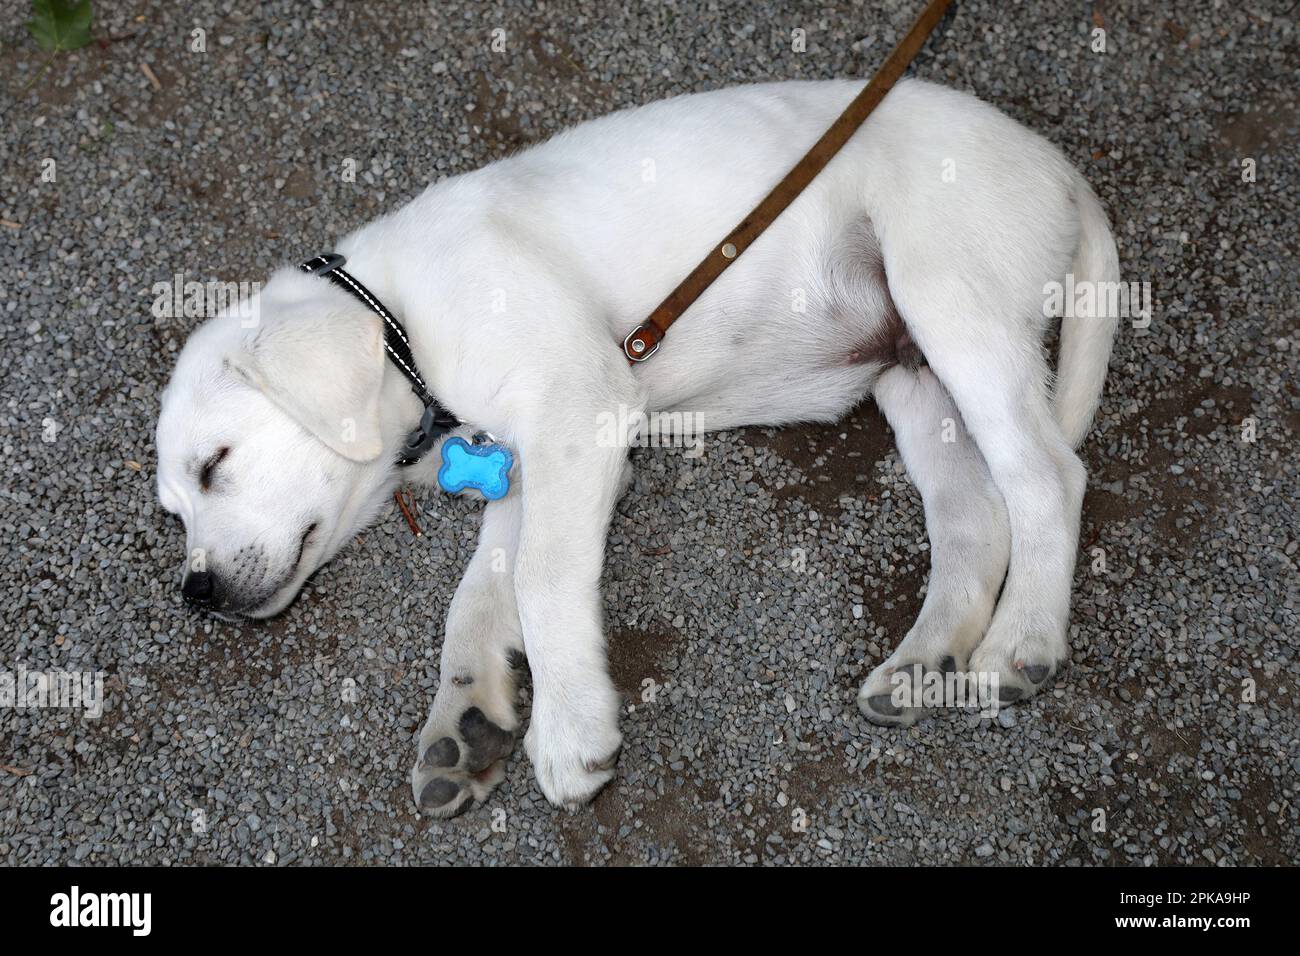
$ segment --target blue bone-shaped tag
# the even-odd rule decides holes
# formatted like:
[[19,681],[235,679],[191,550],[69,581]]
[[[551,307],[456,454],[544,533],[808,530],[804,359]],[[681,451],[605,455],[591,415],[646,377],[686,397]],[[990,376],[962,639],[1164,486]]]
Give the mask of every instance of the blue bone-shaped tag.
[[509,472],[513,463],[512,455],[505,446],[498,444],[473,445],[458,437],[451,437],[443,443],[441,451],[442,462],[437,476],[440,487],[446,492],[454,494],[469,488],[479,491],[487,500],[497,500],[505,496],[509,489]]

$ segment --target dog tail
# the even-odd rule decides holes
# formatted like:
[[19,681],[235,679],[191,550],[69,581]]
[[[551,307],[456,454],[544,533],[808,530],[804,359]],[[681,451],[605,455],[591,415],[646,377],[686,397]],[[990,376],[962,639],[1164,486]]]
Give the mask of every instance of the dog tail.
[[1074,284],[1080,288],[1084,282],[1091,284],[1093,308],[1080,310],[1067,300],[1061,322],[1060,346],[1054,401],[1055,416],[1072,447],[1079,447],[1088,431],[1100,400],[1120,311],[1118,254],[1105,212],[1088,184],[1078,177],[1074,197],[1080,218],[1079,240],[1072,265]]

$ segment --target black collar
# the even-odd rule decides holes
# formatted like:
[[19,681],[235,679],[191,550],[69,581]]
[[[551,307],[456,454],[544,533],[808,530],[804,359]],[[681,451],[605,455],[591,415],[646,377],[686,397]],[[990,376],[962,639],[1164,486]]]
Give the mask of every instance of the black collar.
[[387,355],[407,380],[424,407],[419,425],[408,436],[396,464],[406,466],[416,463],[432,446],[438,438],[462,424],[461,420],[440,404],[424,383],[413,356],[405,328],[368,289],[342,268],[347,261],[341,254],[329,253],[305,261],[299,266],[303,272],[324,277],[351,294],[384,321],[384,344]]

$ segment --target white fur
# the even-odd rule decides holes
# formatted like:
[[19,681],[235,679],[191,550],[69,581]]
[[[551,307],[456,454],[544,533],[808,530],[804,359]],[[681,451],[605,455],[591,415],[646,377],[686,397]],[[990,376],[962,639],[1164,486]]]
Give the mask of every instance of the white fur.
[[[690,411],[711,428],[835,419],[872,390],[899,436],[902,457],[923,495],[933,548],[931,584],[920,617],[898,652],[863,685],[863,708],[874,719],[906,723],[916,715],[874,713],[869,702],[882,680],[904,663],[955,661],[997,670],[1006,685],[1033,693],[1024,669],[1053,671],[1067,655],[1066,628],[1084,475],[1074,450],[1096,410],[1115,318],[1066,322],[1054,399],[1041,346],[1043,286],[1073,269],[1077,280],[1116,280],[1117,260],[1105,218],[1087,185],[1056,148],[968,95],[916,81],[903,81],[810,187],[671,331],[658,355],[634,369],[621,357],[620,341],[791,166],[861,88],[847,81],[750,86],[672,99],[586,123],[519,155],[433,186],[407,205],[339,242],[349,270],[405,322],[426,381],[456,415],[512,445],[518,462],[510,497],[486,506],[482,543],[452,603],[443,652],[442,684],[420,742],[421,754],[447,737],[467,749],[460,716],[476,706],[505,732],[516,728],[507,653],[522,647],[533,674],[536,698],[525,744],[543,792],[557,804],[581,804],[609,779],[619,743],[617,695],[607,674],[598,584],[610,511],[626,480],[626,450],[596,441],[601,412]],[[255,540],[275,593],[236,573],[224,610],[262,617],[285,606],[306,577],[369,520],[399,478],[391,464],[402,436],[418,420],[418,402],[387,363],[375,382],[371,319],[325,280],[279,272],[263,291],[260,329],[214,319],[187,343],[165,397],[158,435],[162,503],[185,518],[191,548],[208,548],[216,574]],[[480,768],[463,756],[453,768],[422,758],[411,775],[417,798],[436,779],[457,796],[428,812],[454,813],[499,781],[500,760]],[[894,305],[930,369],[890,368],[878,349]],[[198,491],[192,465],[223,443],[231,446],[224,489]],[[291,569],[285,553],[314,516],[321,540]],[[342,418],[363,426],[360,439],[331,432]],[[508,551],[508,572],[494,570],[488,554]],[[955,422],[955,444],[941,438],[946,419]],[[251,588],[259,600],[241,603],[238,587]],[[399,477],[431,479],[431,466]],[[295,364],[293,351],[321,353]]]

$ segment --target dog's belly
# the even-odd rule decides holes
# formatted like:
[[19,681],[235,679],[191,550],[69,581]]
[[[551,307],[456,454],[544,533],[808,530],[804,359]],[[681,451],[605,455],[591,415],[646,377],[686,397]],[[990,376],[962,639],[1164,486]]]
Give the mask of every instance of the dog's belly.
[[876,235],[866,214],[811,222],[821,210],[811,203],[801,215],[772,227],[741,261],[726,273],[672,329],[659,353],[634,371],[647,389],[649,410],[691,412],[698,427],[711,430],[751,425],[836,420],[862,400],[881,371],[893,362],[894,344],[903,329],[889,296]]
[[685,333],[674,337],[675,356],[664,351],[653,359],[660,367],[643,371],[649,410],[692,412],[698,425],[708,431],[759,424],[776,425],[797,422],[837,420],[864,398],[884,366],[876,337],[884,327],[883,319],[865,312],[832,312],[820,309],[816,315],[807,316],[797,333],[788,326],[789,318],[768,308],[749,312],[720,338],[696,348]]

